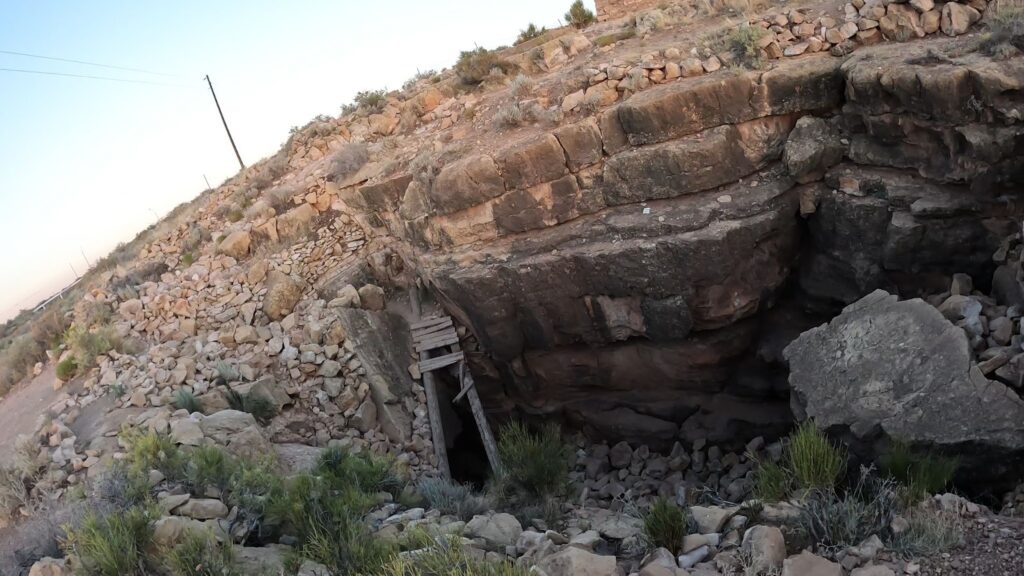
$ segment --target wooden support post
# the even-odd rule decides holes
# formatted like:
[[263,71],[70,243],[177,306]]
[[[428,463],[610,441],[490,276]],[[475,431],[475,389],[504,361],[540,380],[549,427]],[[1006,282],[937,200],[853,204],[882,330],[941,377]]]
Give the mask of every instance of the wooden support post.
[[463,362],[461,371],[464,380],[462,384],[472,412],[480,433],[481,439],[484,445],[487,456],[493,471],[496,476],[501,473],[501,463],[496,442],[484,411],[471,374]]
[[[431,370],[421,374],[427,401],[428,413],[432,439],[438,469],[444,478],[451,479],[451,475],[447,453],[446,443],[436,386],[435,375]],[[414,285],[410,291],[410,296],[413,314],[417,322],[421,317],[421,308],[419,300],[418,287]],[[424,350],[419,352],[420,361],[429,360],[430,356],[428,351]]]

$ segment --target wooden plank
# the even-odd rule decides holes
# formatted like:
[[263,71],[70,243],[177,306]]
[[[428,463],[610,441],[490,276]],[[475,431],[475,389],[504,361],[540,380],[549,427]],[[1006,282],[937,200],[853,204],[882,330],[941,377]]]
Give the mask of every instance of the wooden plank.
[[459,402],[468,392],[469,389],[466,383],[465,375],[466,369],[466,365],[465,360],[459,364],[459,380],[461,388],[460,392],[453,398],[452,403],[455,404]]
[[[421,373],[425,373],[454,364],[462,360],[464,356],[462,352],[454,353],[434,358],[422,359],[419,364]],[[421,352],[421,359],[423,356],[427,352]]]
[[443,317],[435,317],[413,323],[410,327],[413,331],[440,325],[444,325],[448,326],[452,325],[452,319],[448,315]]
[[[463,361],[459,366],[459,379],[462,390],[456,400],[465,394],[468,398],[471,410],[478,428],[490,464],[495,475],[501,472],[502,465],[496,441],[488,422],[471,373]],[[461,344],[456,344],[451,347],[456,352],[461,351]]]
[[[447,449],[436,385],[433,372],[424,371],[421,366],[421,371],[428,409],[428,415],[434,452],[438,470],[443,478],[451,479],[451,473],[447,453]],[[413,317],[418,318],[422,314],[419,300],[418,286],[413,286],[410,292]],[[419,352],[421,362],[429,360],[429,352]]]
[[461,377],[471,411],[476,422],[490,464],[495,475],[500,474],[502,466],[496,442],[490,427],[471,374],[463,363],[463,369],[461,373]]
[[421,342],[423,341],[441,337],[449,334],[453,335],[457,333],[454,327],[449,326],[435,331],[424,333],[414,333],[413,336],[414,342]]
[[415,348],[417,352],[426,351],[448,346],[459,342],[459,337],[455,334],[452,335],[426,341],[416,345]]

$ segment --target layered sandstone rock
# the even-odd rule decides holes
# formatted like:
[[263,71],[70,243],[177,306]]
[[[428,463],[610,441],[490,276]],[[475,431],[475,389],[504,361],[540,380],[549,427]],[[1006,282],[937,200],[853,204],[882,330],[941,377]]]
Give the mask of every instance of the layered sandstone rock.
[[880,45],[869,59],[802,58],[761,72],[701,76],[650,88],[595,117],[548,132],[527,133],[494,150],[479,151],[447,164],[432,182],[401,172],[338,191],[367,230],[400,239],[399,251],[481,344],[474,362],[486,398],[497,408],[503,397],[532,412],[560,412],[603,437],[671,443],[672,439],[756,434],[786,421],[785,392],[761,362],[770,354],[751,364],[752,352],[773,329],[764,316],[792,277],[811,297],[846,303],[879,286],[915,291],[963,270],[983,278],[988,259],[1012,224],[1015,210],[998,199],[999,190],[1020,180],[1019,97],[1024,68],[971,56],[956,65],[908,62],[906,51]]

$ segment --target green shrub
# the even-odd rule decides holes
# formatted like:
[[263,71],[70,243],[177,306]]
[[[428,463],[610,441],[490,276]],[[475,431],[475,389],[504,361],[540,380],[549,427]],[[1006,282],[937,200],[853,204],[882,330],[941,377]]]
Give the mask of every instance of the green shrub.
[[111,326],[101,326],[93,330],[84,330],[72,325],[65,334],[65,341],[68,342],[80,367],[91,367],[96,364],[96,360],[99,356],[119,348],[123,345],[123,341]]
[[97,499],[101,502],[112,505],[116,509],[122,510],[137,506],[143,506],[153,502],[153,497],[148,477],[148,473],[134,468],[123,461],[115,461],[111,467],[98,481],[94,492]]
[[758,43],[768,32],[759,26],[744,25],[735,28],[726,36],[725,47],[734,57],[737,64],[749,68],[757,68],[761,66],[760,50]]
[[863,475],[856,485],[841,496],[832,488],[812,489],[801,503],[798,524],[801,533],[824,554],[832,555],[848,546],[857,545],[872,534],[884,534],[899,507],[896,486],[889,480],[875,480]]
[[230,479],[226,501],[229,506],[236,507],[238,511],[236,524],[244,534],[261,530],[272,499],[283,497],[284,486],[280,476],[276,471],[273,456],[244,460],[238,463]]
[[150,515],[144,508],[137,507],[121,512],[117,512],[102,516],[92,512],[88,512],[78,528],[69,528],[65,546],[67,552],[76,556],[81,564],[81,573],[90,576],[143,576],[152,572],[147,563],[145,551],[152,541],[152,530],[150,526]]
[[575,0],[571,5],[564,17],[565,21],[570,25],[578,29],[582,29],[597,21],[594,13],[585,6],[581,0]]
[[372,90],[370,91],[361,91],[356,94],[353,100],[356,109],[360,109],[370,113],[378,113],[382,111],[387,103],[386,90]]
[[185,478],[193,494],[197,496],[202,496],[211,488],[220,491],[227,489],[231,480],[237,469],[238,465],[234,459],[228,455],[221,449],[215,446],[200,446],[190,452],[185,469]]
[[193,531],[189,531],[178,545],[171,549],[167,555],[167,568],[172,576],[240,576],[241,572],[237,568],[234,550],[231,544],[218,542],[212,534],[206,534]]
[[415,75],[405,82],[402,87],[403,91],[410,91],[420,82],[426,80],[433,82],[440,78],[439,77],[438,73],[434,70],[421,71],[423,72],[418,71]]
[[769,462],[758,462],[758,466],[755,471],[755,479],[754,496],[763,502],[775,502],[785,500],[790,495],[790,475],[780,464]]
[[687,534],[687,521],[686,514],[681,508],[665,498],[657,498],[643,516],[643,535],[650,548],[665,548],[677,555],[682,547],[683,539]]
[[0,466],[0,520],[7,520],[13,518],[21,507],[28,505],[30,501],[30,492],[24,476],[17,470],[12,467]]
[[355,173],[366,164],[369,158],[369,154],[367,146],[362,142],[346,144],[333,153],[327,163],[327,174],[331,180],[338,182],[342,181],[348,176]]
[[457,537],[441,539],[424,549],[400,556],[394,556],[377,572],[382,576],[526,576],[531,573],[524,567],[519,567],[509,561],[491,562],[476,559],[466,554],[466,549]]
[[900,483],[905,488],[908,504],[915,504],[928,496],[939,492],[949,485],[958,466],[957,459],[929,453],[914,453],[906,443],[894,441],[888,453],[880,459],[880,472]]
[[533,79],[521,73],[514,78],[510,84],[510,91],[513,96],[517,98],[523,98],[529,95],[533,91],[534,85]]
[[56,375],[59,380],[66,382],[76,375],[78,368],[77,362],[75,361],[74,357],[69,357],[57,363],[56,370]]
[[475,85],[481,82],[491,74],[492,70],[497,70],[502,74],[508,74],[516,69],[515,65],[500,57],[496,52],[480,47],[473,50],[461,52],[458,60],[454,67],[455,73],[464,84]]
[[374,573],[394,551],[393,547],[383,540],[372,537],[361,518],[377,503],[375,498],[359,490],[355,484],[345,484],[339,478],[307,475],[293,478],[286,489],[273,496],[267,503],[267,522],[298,538],[302,555],[325,565],[335,574]]
[[986,20],[990,31],[982,37],[980,48],[984,54],[1004,59],[1024,51],[1024,8],[1016,7],[1009,7],[993,10],[991,14],[986,13]]
[[400,494],[406,485],[395,472],[392,460],[388,458],[375,457],[365,453],[353,454],[339,447],[329,447],[320,456],[316,469],[317,474],[322,475],[336,488],[351,486],[362,492],[370,494],[386,491],[396,497]]
[[512,422],[502,427],[498,442],[498,449],[503,468],[499,475],[499,482],[506,484],[512,496],[536,502],[551,497],[563,496],[567,488],[569,467],[570,449],[563,443],[561,433],[557,425],[546,425],[537,433],[532,432],[521,422]]
[[439,510],[444,514],[448,514],[456,516],[463,520],[470,520],[473,516],[488,511],[489,503],[486,497],[473,493],[471,487],[442,478],[425,478],[418,483],[417,490],[429,504],[431,508]]
[[181,262],[182,266],[187,267],[191,266],[195,261],[195,255],[191,252],[185,252],[181,257]]
[[20,473],[24,478],[36,478],[45,464],[40,461],[40,445],[34,436],[25,434],[16,437],[14,446],[15,448],[13,461],[14,469]]
[[13,339],[8,347],[4,349],[0,360],[0,364],[4,369],[0,371],[0,394],[12,387],[28,375],[35,363],[42,360],[45,356],[45,352],[40,344],[35,341],[27,333]]
[[898,556],[908,559],[917,558],[934,558],[958,545],[963,537],[963,522],[957,513],[915,508],[903,516],[908,522],[907,530],[893,536],[887,544]]
[[187,410],[190,414],[193,413],[202,411],[202,403],[193,393],[184,389],[179,389],[175,395],[173,401],[175,408]]
[[515,46],[541,36],[548,31],[545,26],[538,28],[535,24],[531,23],[524,29],[520,30],[519,34],[514,44]]
[[834,488],[839,477],[845,471],[847,455],[845,450],[834,446],[821,431],[817,429],[811,420],[805,420],[790,436],[786,451],[789,470],[797,487],[802,489],[819,488],[829,489]]
[[132,470],[145,474],[152,470],[159,470],[169,481],[177,481],[185,478],[186,463],[183,455],[175,443],[168,436],[151,431],[146,432],[134,431],[121,435],[127,445],[127,461]]
[[127,391],[125,385],[119,382],[116,382],[109,387],[109,391],[114,397],[119,398],[125,395]]

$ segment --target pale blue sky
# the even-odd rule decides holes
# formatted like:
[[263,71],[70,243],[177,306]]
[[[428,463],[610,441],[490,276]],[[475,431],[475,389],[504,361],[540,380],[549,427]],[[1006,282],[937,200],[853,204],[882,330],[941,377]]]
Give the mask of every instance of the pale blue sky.
[[204,188],[203,173],[215,186],[238,169],[202,76],[210,74],[243,158],[248,164],[276,152],[291,126],[302,125],[319,113],[332,115],[360,89],[397,88],[416,71],[449,67],[463,48],[509,44],[529,22],[555,27],[571,1],[519,0],[512,2],[386,0],[377,2],[341,1],[17,2],[1,0],[0,49],[163,72],[172,76],[151,75],[0,54],[0,68],[16,68],[145,80],[175,85],[161,86],[0,72],[0,263],[0,321],[33,304],[73,278],[69,263],[82,273],[85,267],[80,249],[93,262],[180,203],[196,196]]

